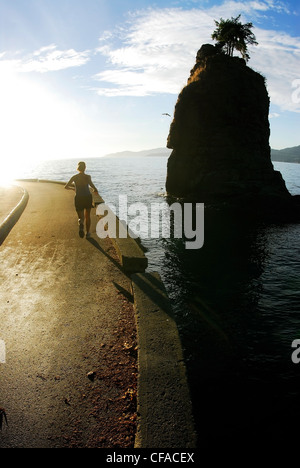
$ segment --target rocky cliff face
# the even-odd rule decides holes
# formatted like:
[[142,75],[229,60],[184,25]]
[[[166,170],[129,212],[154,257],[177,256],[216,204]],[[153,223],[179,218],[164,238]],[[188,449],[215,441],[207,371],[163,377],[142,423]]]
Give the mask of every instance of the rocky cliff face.
[[269,100],[264,78],[247,66],[244,60],[237,57],[232,57],[219,53],[213,45],[205,45],[198,51],[196,64],[192,70],[187,85],[179,95],[168,138],[167,147],[173,150],[168,162],[166,187],[168,194],[178,197],[188,198],[200,202],[218,202],[253,197],[257,200],[266,197],[279,197],[287,200],[291,197],[279,172],[274,171],[271,159],[269,140]]

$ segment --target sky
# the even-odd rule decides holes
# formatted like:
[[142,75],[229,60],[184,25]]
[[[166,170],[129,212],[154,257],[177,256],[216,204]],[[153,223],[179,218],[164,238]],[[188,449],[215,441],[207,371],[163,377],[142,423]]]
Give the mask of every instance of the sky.
[[241,21],[254,23],[253,31],[259,44],[249,48],[251,58],[247,65],[266,76],[270,102],[271,147],[278,149],[300,145],[299,129],[300,125],[300,2],[296,0],[283,1],[271,0],[161,0],[157,1],[141,0],[0,0],[0,159],[12,165],[26,164],[29,160],[96,157],[125,150],[136,151],[166,146],[171,119],[163,113],[169,113],[172,117],[179,92],[185,86],[199,49],[203,43],[214,43],[210,36],[215,28],[214,20],[225,19],[241,14]]

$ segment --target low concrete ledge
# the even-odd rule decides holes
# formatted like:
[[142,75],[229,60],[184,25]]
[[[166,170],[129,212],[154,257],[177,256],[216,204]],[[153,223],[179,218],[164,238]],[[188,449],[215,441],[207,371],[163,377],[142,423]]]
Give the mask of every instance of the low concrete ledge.
[[196,448],[196,436],[192,412],[192,408],[180,338],[166,291],[158,273],[152,273],[140,273],[132,275],[132,289],[137,322],[138,344],[139,348],[138,357],[138,422],[135,448]]
[[130,238],[123,239],[117,238],[111,238],[121,262],[122,266],[126,272],[132,273],[135,272],[144,272],[147,268],[148,264],[148,260],[143,251],[135,240]]
[[27,205],[29,198],[28,192],[24,189],[22,187],[23,193],[23,195],[20,201],[17,205],[9,214],[0,225],[0,245],[3,245],[2,244],[8,235],[11,230],[17,222],[22,214]]
[[131,273],[144,272],[148,266],[148,260],[142,248],[139,244],[138,239],[134,239],[130,234],[126,225],[125,222],[120,221],[118,217],[113,212],[108,205],[104,204],[101,211],[101,216],[98,211],[99,220],[103,219],[104,224],[107,216],[108,221],[105,227],[110,238],[113,243],[123,268],[126,272]]

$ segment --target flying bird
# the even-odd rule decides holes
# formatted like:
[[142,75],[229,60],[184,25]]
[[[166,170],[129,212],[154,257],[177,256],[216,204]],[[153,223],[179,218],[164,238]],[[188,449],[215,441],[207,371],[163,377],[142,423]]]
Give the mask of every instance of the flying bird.
[[161,115],[165,115],[170,117],[172,116],[168,113],[164,113]]

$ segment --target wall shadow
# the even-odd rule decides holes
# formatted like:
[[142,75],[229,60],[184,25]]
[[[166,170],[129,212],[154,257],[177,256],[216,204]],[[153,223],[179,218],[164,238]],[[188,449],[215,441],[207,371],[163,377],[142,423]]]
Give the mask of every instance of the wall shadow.
[[99,251],[109,259],[114,265],[115,266],[127,276],[128,276],[120,264],[101,247],[98,241],[92,238],[87,239],[87,241],[91,244]]

